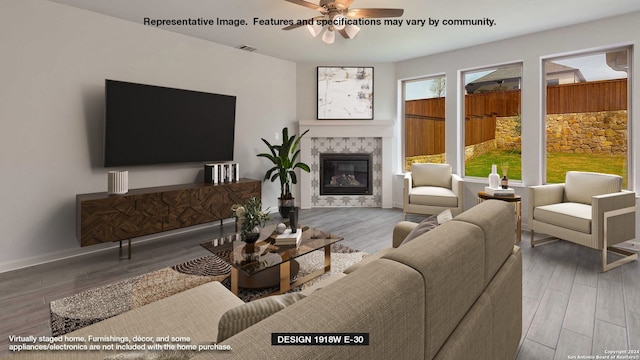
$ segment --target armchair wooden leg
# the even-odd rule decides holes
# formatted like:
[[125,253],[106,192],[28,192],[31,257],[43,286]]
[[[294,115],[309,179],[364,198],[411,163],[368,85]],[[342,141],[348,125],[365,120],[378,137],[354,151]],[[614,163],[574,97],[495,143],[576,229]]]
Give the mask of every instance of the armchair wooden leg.
[[[602,268],[603,272],[605,272],[620,266],[629,262],[634,261],[638,259],[638,254],[636,253],[617,248],[611,247],[606,247],[608,248],[603,248],[602,253]],[[607,255],[608,251],[610,251],[624,256],[624,257],[611,263],[607,263]]]
[[406,221],[406,217],[407,213],[405,212],[403,212],[403,221]]
[[536,240],[534,238],[534,231],[530,230],[531,237],[530,239],[530,243],[531,247],[535,247],[537,245],[541,245],[552,242],[558,241],[558,238],[554,237],[548,237]]

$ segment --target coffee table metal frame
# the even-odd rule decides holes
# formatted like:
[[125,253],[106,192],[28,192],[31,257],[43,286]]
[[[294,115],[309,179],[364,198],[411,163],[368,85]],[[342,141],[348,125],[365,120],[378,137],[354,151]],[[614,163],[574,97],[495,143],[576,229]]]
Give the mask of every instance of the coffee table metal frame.
[[[242,268],[246,268],[246,264],[235,263],[231,257],[220,257],[231,266],[230,280],[232,293],[238,296],[239,290],[239,282],[240,272],[244,272],[248,275],[253,275],[271,268],[274,266],[279,266],[279,289],[264,296],[281,294],[285,293],[293,288],[325,274],[331,270],[331,245],[339,241],[343,240],[343,238],[328,234],[316,229],[305,227],[298,230],[303,232],[301,244],[297,247],[291,245],[287,246],[275,246],[275,234],[264,240],[259,240],[254,246],[256,247],[268,245],[270,252],[274,252],[281,256],[282,261],[278,263],[253,272],[247,272]],[[324,265],[323,267],[295,280],[291,283],[291,260],[310,253],[314,251],[324,249]],[[237,236],[231,235],[225,239],[236,239],[227,243],[226,246],[220,246],[220,251],[231,248],[232,252],[238,248],[247,246]],[[214,254],[218,254],[214,248],[209,250]]]
[[[301,278],[296,279],[294,282],[291,282],[290,275],[291,262],[292,258],[288,257],[285,259],[283,256],[283,261],[279,264],[280,280],[279,288],[278,290],[268,294],[269,295],[274,295],[286,293],[293,288],[307,282],[324,274],[331,270],[331,244],[329,244],[324,246],[324,268],[319,269]],[[238,285],[239,272],[243,271],[232,265],[231,270],[231,291],[236,295],[238,295],[239,286]]]

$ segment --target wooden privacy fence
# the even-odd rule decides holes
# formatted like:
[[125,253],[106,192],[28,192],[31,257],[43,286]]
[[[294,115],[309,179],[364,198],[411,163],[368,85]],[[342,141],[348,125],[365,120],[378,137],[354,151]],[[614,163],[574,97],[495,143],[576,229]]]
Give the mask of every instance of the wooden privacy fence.
[[433,98],[435,99],[414,100],[405,102],[405,153],[407,157],[412,156],[438,154],[445,152],[444,144],[445,134],[445,98]]
[[[617,79],[582,83],[547,86],[547,114],[579,113],[622,110],[627,110],[627,79]],[[405,102],[405,152],[407,156],[439,154],[444,152],[444,140],[445,98],[433,98],[431,99],[411,100]],[[481,143],[495,138],[496,122],[496,117],[516,116],[520,114],[521,104],[521,90],[511,90],[509,91],[465,95],[465,146]]]
[[440,154],[445,152],[444,139],[445,141],[445,130],[444,118],[430,118],[422,116],[412,115],[407,114],[405,118],[405,131],[406,135],[405,144],[405,153],[407,157],[422,155]]
[[627,90],[627,79],[616,79],[593,82],[589,82],[551,86],[547,86],[547,114],[581,113],[607,111],[627,110],[628,91]]

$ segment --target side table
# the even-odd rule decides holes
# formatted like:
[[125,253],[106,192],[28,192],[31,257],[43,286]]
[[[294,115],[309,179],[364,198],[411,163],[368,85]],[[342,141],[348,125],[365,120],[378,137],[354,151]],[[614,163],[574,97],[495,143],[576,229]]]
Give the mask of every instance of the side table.
[[521,224],[522,220],[521,201],[522,199],[520,195],[515,195],[501,196],[491,195],[484,192],[477,192],[477,202],[478,204],[486,200],[499,200],[508,202],[513,204],[514,206],[516,218],[516,243],[520,243],[522,234],[521,233]]

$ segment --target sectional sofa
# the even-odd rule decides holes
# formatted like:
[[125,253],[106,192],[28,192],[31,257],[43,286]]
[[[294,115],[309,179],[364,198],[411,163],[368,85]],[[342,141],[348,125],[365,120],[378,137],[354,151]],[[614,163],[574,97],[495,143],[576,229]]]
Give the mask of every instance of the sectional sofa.
[[[252,325],[240,320],[247,328],[218,343],[219,349],[181,354],[194,359],[218,358],[229,359],[459,359],[514,359],[521,336],[522,318],[522,260],[519,248],[514,245],[515,223],[513,209],[509,204],[499,201],[487,201],[470,209],[447,222],[401,246],[384,250],[345,272],[333,276],[295,296],[295,301],[280,301],[276,296],[267,301],[279,303],[283,309]],[[218,323],[234,309],[243,309],[254,302],[245,304],[218,282],[213,282],[194,288],[73,332],[67,336],[115,336],[132,338],[136,336],[188,336],[192,344],[213,344],[218,336]],[[273,333],[296,334],[329,333],[356,333],[368,335],[368,345],[272,345]],[[111,351],[75,352],[58,351],[51,353],[36,352],[16,354],[15,358],[69,359],[152,358],[158,353],[115,352]],[[408,231],[417,225],[404,222],[397,227],[396,234]]]

